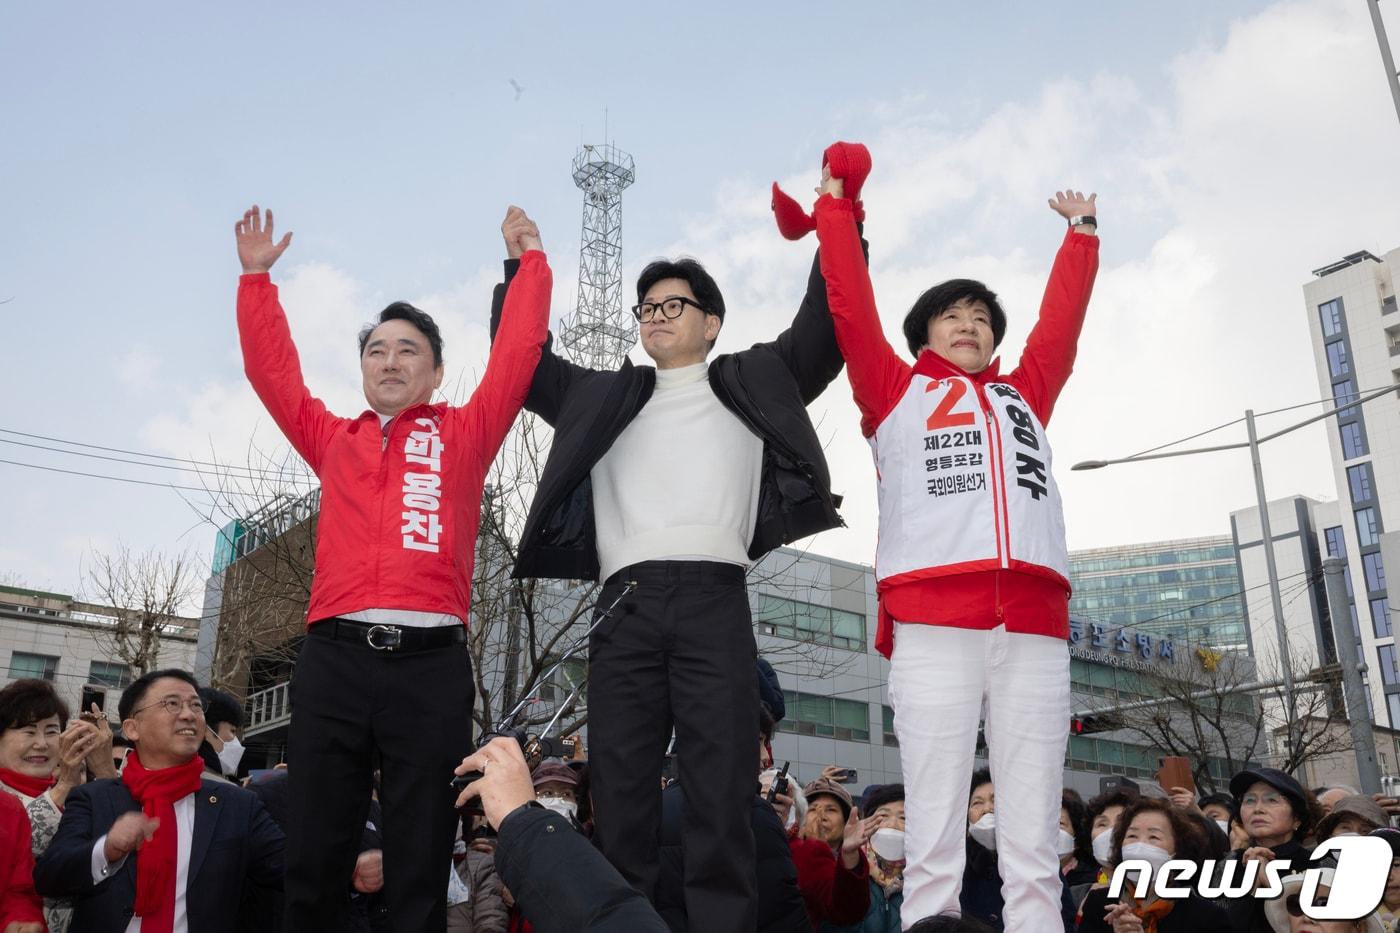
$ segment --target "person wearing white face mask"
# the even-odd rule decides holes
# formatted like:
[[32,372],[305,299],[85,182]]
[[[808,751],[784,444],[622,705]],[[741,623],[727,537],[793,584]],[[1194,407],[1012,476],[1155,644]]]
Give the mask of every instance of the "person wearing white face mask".
[[900,933],[903,898],[903,873],[906,862],[904,840],[905,823],[904,784],[888,784],[869,788],[860,807],[861,814],[876,827],[864,849],[870,866],[870,906],[861,922],[844,926],[824,922],[819,929],[820,933]]
[[[995,786],[988,769],[979,769],[972,775],[967,810],[967,831],[966,858],[959,897],[962,916],[975,918],[999,930],[1003,929],[1005,901],[1003,894],[1003,881],[996,852],[997,830]],[[1066,933],[1074,929],[1074,910],[1067,887],[1061,882],[1060,901],[1061,917]]]
[[[1230,933],[1233,929],[1224,908],[1192,892],[1187,898],[1161,899],[1150,889],[1142,900],[1133,896],[1134,877],[1131,873],[1118,902],[1109,901],[1107,887],[1092,890],[1084,902],[1078,933]],[[1202,861],[1206,845],[1202,830],[1181,811],[1165,800],[1140,798],[1123,812],[1113,833],[1110,861],[1116,865],[1129,860],[1140,860],[1151,864],[1154,876],[1167,861],[1178,858]]]
[[1078,793],[1068,787],[1062,790],[1062,804],[1060,812],[1057,853],[1060,857],[1061,875],[1065,885],[1069,888],[1071,901],[1077,908],[1097,879],[1099,866],[1092,849],[1092,838],[1089,831],[1090,823],[1087,806]]
[[536,794],[536,800],[544,807],[564,817],[577,829],[582,828],[578,818],[578,777],[576,772],[566,764],[557,760],[544,760],[532,771],[532,780]]
[[205,720],[206,732],[198,753],[205,764],[205,774],[212,780],[236,780],[244,753],[244,748],[238,736],[244,724],[242,704],[232,695],[222,690],[210,687],[201,687],[198,692],[206,707]]

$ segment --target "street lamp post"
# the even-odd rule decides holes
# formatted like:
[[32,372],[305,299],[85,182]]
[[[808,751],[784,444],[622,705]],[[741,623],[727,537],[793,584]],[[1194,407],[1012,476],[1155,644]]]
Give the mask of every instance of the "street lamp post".
[[1362,680],[1362,672],[1366,666],[1357,656],[1344,580],[1345,559],[1329,556],[1323,563],[1332,628],[1342,679],[1354,752],[1357,763],[1359,784],[1364,795],[1381,792],[1381,776],[1377,762],[1373,730],[1368,714],[1368,700]]
[[1286,717],[1289,741],[1293,741],[1294,705],[1294,691],[1293,674],[1285,624],[1270,522],[1259,451],[1259,444],[1253,410],[1245,411],[1249,448],[1251,457],[1268,581],[1276,630],[1279,640],[1279,656],[1287,709]]
[[1272,607],[1279,644],[1280,660],[1285,691],[1288,738],[1291,743],[1294,739],[1294,687],[1286,628],[1284,620],[1259,451],[1260,445],[1332,416],[1344,409],[1360,405],[1383,395],[1396,393],[1397,387],[1391,386],[1370,393],[1262,437],[1257,435],[1253,409],[1244,413],[1248,437],[1247,441],[1183,450],[1154,452],[1113,459],[1083,461],[1072,466],[1073,471],[1097,469],[1112,465],[1248,448],[1251,456]]

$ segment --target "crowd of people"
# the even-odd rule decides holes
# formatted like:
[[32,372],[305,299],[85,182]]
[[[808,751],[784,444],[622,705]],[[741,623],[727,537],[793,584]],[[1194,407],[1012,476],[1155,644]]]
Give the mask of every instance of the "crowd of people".
[[[282,927],[288,768],[258,769],[240,779],[242,711],[234,698],[174,668],[145,674],[122,693],[116,734],[98,715],[74,720],[49,681],[19,679],[0,691],[0,928],[5,933],[112,931],[267,931]],[[1065,787],[1058,816],[1059,917],[1054,931],[1097,933],[1394,933],[1400,929],[1400,831],[1390,827],[1400,800],[1362,795],[1350,787],[1306,788],[1285,772],[1260,766],[1233,775],[1228,792],[1204,794],[1113,778],[1089,801]],[[598,831],[587,758],[547,759],[528,765],[516,740],[500,737],[465,759],[457,770],[481,773],[459,798],[453,856],[443,867],[447,930],[462,933],[547,933],[576,930],[686,932],[694,928],[684,893],[684,782],[660,777],[662,812],[657,888],[650,899],[624,879],[593,844]],[[771,746],[783,696],[766,690],[760,677],[748,824],[756,855],[757,930],[767,933],[892,933],[902,930],[999,931],[1005,928],[1005,887],[997,851],[997,787],[988,769],[974,771],[967,782],[962,857],[946,868],[959,875],[959,915],[904,920],[903,884],[908,863],[904,785],[870,785],[854,796],[835,764],[803,783],[790,768],[774,768]],[[1381,903],[1366,917],[1345,921],[1311,919],[1300,897],[1305,867],[1322,867],[1314,903],[1325,904],[1337,862],[1311,859],[1311,849],[1328,838],[1377,836],[1392,848],[1392,869]],[[1118,896],[1109,896],[1114,868],[1127,859],[1159,871],[1168,860],[1186,860],[1226,887],[1253,862],[1291,860],[1276,897],[1160,898],[1131,872]],[[400,930],[382,890],[395,865],[383,852],[380,808],[373,798],[353,869],[339,888],[350,920],[344,929],[376,933]]]

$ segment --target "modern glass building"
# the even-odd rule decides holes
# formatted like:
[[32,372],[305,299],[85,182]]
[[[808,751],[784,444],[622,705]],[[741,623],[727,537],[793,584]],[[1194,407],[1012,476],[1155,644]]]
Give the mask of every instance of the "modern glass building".
[[1177,642],[1221,650],[1248,650],[1249,638],[1242,594],[1241,575],[1233,539],[1228,535],[1073,551],[1069,556],[1073,594],[1070,605],[1071,615],[1088,623],[1098,623],[1114,629],[1129,626],[1141,633],[1174,638]]

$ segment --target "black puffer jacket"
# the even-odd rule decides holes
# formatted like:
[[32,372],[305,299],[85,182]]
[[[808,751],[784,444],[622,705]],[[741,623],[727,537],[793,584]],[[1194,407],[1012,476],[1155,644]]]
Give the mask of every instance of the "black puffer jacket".
[[[757,521],[747,555],[755,561],[776,547],[842,524],[821,445],[806,409],[841,371],[845,363],[836,342],[820,267],[814,259],[805,296],[791,326],[774,340],[711,359],[708,380],[719,401],[764,442]],[[552,335],[545,347],[524,407],[554,427],[554,439],[521,535],[514,577],[596,580],[599,572],[590,472],[650,398],[655,382],[655,368],[626,363],[617,371],[592,370],[571,363],[552,351]],[[519,261],[506,260],[504,282],[495,288],[491,320],[493,338],[500,320],[505,294]]]

